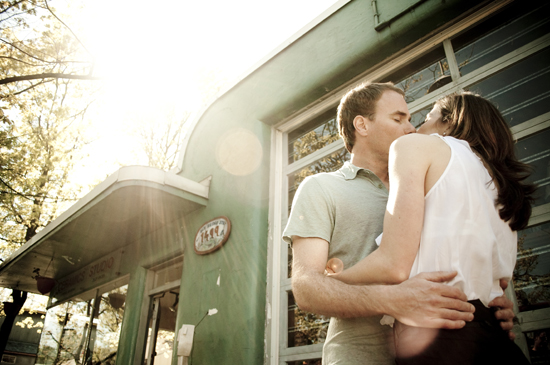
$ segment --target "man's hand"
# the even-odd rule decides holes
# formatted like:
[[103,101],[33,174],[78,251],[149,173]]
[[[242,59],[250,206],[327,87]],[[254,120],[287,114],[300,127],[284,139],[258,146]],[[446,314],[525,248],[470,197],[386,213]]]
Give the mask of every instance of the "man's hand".
[[390,291],[387,306],[387,313],[403,323],[412,326],[420,327],[454,329],[462,328],[466,321],[470,321],[474,318],[473,313],[475,309],[473,305],[467,302],[467,297],[463,292],[456,288],[443,284],[456,276],[457,272],[433,272],[431,273],[422,273],[398,285],[386,288]]
[[[513,303],[504,295],[500,296],[502,297],[497,297],[489,303],[489,307],[496,307],[499,309],[495,312],[495,316],[500,322],[501,326],[503,330],[508,331],[508,334],[511,340],[515,340],[515,334],[511,331],[513,327],[513,320],[515,316],[513,309]],[[504,291],[508,286],[507,280],[501,279],[499,284]]]

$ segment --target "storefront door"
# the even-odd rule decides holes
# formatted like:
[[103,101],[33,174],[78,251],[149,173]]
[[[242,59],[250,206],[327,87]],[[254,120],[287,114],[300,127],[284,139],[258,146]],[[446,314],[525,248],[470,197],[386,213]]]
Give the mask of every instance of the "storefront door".
[[167,365],[171,364],[172,354],[175,335],[176,321],[176,312],[179,299],[179,288],[171,290],[155,295],[151,298],[151,302],[149,314],[148,329],[148,336],[144,363],[147,365]]

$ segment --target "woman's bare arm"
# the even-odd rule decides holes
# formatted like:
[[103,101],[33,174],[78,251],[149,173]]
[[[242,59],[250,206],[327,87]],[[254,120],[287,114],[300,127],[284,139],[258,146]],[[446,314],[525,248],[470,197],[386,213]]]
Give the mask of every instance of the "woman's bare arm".
[[357,264],[337,274],[328,275],[349,284],[371,284],[375,283],[396,284],[405,281],[408,277],[418,250],[423,223],[424,209],[424,199],[426,188],[426,177],[435,156],[439,156],[442,141],[433,137],[422,135],[408,135],[395,140],[390,149],[389,164],[390,192],[384,219],[384,233],[380,247]]

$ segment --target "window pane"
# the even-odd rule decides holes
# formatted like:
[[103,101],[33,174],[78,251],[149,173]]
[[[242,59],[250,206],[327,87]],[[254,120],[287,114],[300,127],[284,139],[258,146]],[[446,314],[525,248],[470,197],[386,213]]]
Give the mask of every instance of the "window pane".
[[514,284],[520,312],[543,308],[550,306],[550,223],[546,223],[538,226],[528,228],[518,233],[518,259],[514,273]]
[[430,112],[433,107],[431,105],[427,107],[416,112],[411,115],[411,123],[414,127],[418,129],[423,123],[425,121],[426,115]]
[[550,129],[546,130],[519,141],[516,145],[516,155],[521,161],[530,165],[534,168],[533,173],[527,181],[537,184],[538,188],[536,194],[536,200],[534,206],[538,206],[543,204],[550,203]]
[[103,294],[100,298],[101,301],[98,316],[96,322],[96,338],[93,353],[93,363],[97,363],[109,365],[115,365],[119,339],[124,311],[124,307],[127,291],[127,285],[126,285]]
[[324,343],[326,336],[330,318],[320,315],[305,312],[299,309],[294,300],[293,294],[289,291],[288,296],[288,347],[296,347],[320,343]]
[[550,48],[547,48],[542,51],[490,77],[471,87],[470,90],[479,94],[491,100],[499,109],[510,126],[514,126],[529,120],[550,111],[550,91],[548,87],[550,80]]
[[[151,356],[151,362],[158,365],[166,365],[171,364],[176,328],[176,316],[179,300],[179,288],[153,296],[151,301],[149,313],[148,330],[144,363],[148,362],[148,357]],[[154,350],[150,347],[154,346]]]
[[338,170],[344,163],[350,159],[350,155],[345,148],[344,148],[337,151],[332,154],[322,158],[292,174],[288,175],[288,180],[289,192],[288,199],[289,205],[288,209],[290,213],[291,206],[296,190],[302,181],[308,176],[323,172],[330,172]]
[[550,348],[548,338],[550,335],[550,329],[545,329],[543,330],[538,330],[529,332],[525,332],[526,339],[528,345],[531,364],[550,364]]
[[471,87],[470,90],[483,96],[495,103],[506,120],[511,127],[529,120],[550,111],[550,92],[547,85],[550,81],[550,49],[547,48],[542,51],[526,59]]
[[[548,15],[550,11],[550,6],[546,5],[534,10],[528,6],[518,4],[478,25],[462,34],[452,41],[455,48],[457,61],[461,75],[465,75],[501,57],[550,32],[550,19]],[[505,21],[511,18],[516,18],[512,21]]]
[[[395,83],[395,85],[405,91],[405,99],[407,103],[411,102],[426,95],[431,86],[445,75],[450,76],[441,81],[451,81],[449,67],[444,52],[443,47],[439,47],[434,50],[411,62],[402,68],[380,81],[385,82],[390,81]],[[438,84],[437,88],[434,86],[432,91],[445,84],[445,82]]]
[[180,263],[174,264],[164,268],[159,269],[155,271],[154,278],[153,287],[158,287],[171,282],[178,280],[180,280],[182,276],[183,264],[181,261]]
[[336,109],[332,109],[288,134],[288,154],[289,158],[288,163],[290,164],[322,148],[339,139],[338,128],[336,117]]
[[[38,354],[38,360],[41,364],[45,364],[49,365],[65,363],[80,363],[84,358],[86,352],[85,347],[89,324],[89,317],[93,306],[92,301],[88,302],[75,302],[71,301],[52,308],[47,311],[43,332],[40,342]],[[92,330],[90,341],[91,348],[95,339],[95,331]]]

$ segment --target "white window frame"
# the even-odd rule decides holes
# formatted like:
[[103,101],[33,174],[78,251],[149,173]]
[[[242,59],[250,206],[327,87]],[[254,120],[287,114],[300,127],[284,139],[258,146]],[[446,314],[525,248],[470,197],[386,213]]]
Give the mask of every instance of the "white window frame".
[[[291,289],[291,282],[287,275],[287,245],[281,238],[282,232],[288,218],[288,175],[299,170],[321,158],[344,148],[344,144],[341,139],[328,145],[293,163],[288,165],[288,133],[337,105],[344,94],[352,87],[363,82],[380,80],[413,60],[437,47],[443,46],[451,74],[452,82],[421,98],[409,103],[409,109],[412,114],[429,106],[436,100],[447,94],[460,91],[485,79],[545,48],[550,46],[550,34],[541,37],[463,76],[460,75],[451,40],[457,34],[482,21],[513,1],[503,0],[494,2],[447,28],[410,50],[390,60],[373,67],[336,90],[320,101],[312,104],[272,127],[271,169],[272,175],[270,186],[270,228],[268,240],[268,279],[266,307],[267,314],[266,329],[266,363],[272,365],[285,365],[287,361],[303,360],[320,358],[322,354],[322,344],[288,348],[288,317],[286,313],[288,306],[287,294]],[[550,327],[550,308],[530,312],[517,314],[523,332]],[[522,139],[550,127],[550,112],[515,126],[511,129],[516,140]],[[550,204],[535,207],[528,226],[550,221]]]

